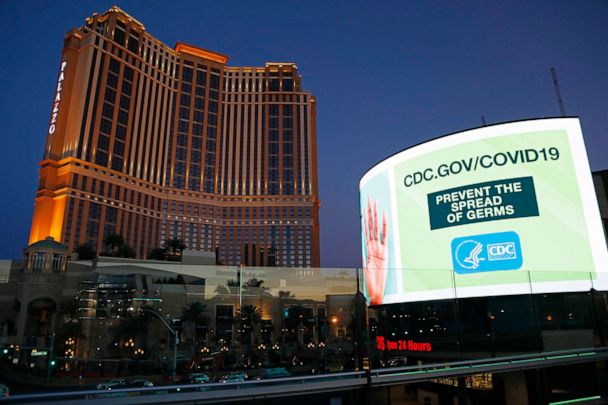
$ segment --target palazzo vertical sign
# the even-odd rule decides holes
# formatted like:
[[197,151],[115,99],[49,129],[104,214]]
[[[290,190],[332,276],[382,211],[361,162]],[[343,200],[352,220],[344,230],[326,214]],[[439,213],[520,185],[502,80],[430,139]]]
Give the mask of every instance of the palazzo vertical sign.
[[53,102],[53,106],[51,116],[48,132],[49,135],[53,135],[55,133],[58,114],[60,106],[61,96],[63,88],[62,85],[63,81],[65,78],[65,70],[67,65],[67,61],[62,61],[60,69],[59,77],[58,77],[55,95]]

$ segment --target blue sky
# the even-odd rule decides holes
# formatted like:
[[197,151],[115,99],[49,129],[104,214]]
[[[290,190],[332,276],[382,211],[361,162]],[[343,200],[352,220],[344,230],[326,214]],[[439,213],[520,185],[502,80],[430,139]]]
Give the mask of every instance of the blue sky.
[[[485,115],[488,123],[559,115],[549,69],[556,66],[568,115],[580,115],[592,170],[608,169],[608,27],[608,1],[584,1],[403,1],[385,2],[353,1],[149,1],[123,1],[116,4],[142,22],[150,33],[169,45],[182,41],[230,55],[229,65],[257,66],[269,61],[292,61],[298,64],[304,87],[317,96],[322,266],[360,266],[360,244],[358,210],[358,180],[370,166],[399,150],[436,136],[480,125],[480,115]],[[26,1],[2,0],[0,4],[0,170],[3,195],[0,199],[0,258],[19,258],[27,242],[36,187],[38,165],[43,149],[64,34],[72,27],[80,26],[93,11],[102,12],[115,3],[103,1]]]

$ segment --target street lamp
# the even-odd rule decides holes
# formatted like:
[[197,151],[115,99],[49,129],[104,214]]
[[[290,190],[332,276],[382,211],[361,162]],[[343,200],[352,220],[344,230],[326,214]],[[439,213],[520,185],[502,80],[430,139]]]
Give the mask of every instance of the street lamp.
[[52,369],[55,364],[54,355],[54,350],[56,334],[52,332],[50,341],[50,345],[48,349],[47,366],[47,384],[50,384],[52,376]]
[[266,351],[267,347],[264,343],[260,343],[257,347],[260,353],[260,357],[258,362],[258,366],[261,367],[263,364],[265,360],[266,356]]
[[174,346],[173,363],[172,378],[174,382],[176,378],[177,356],[177,346],[179,342],[178,339],[177,331],[170,326],[163,317],[160,316],[157,312],[145,309],[143,309],[144,312],[152,315],[158,318],[174,336]]
[[322,340],[321,342],[319,342],[318,346],[321,352],[321,356],[323,364],[323,370],[324,372],[327,368],[327,361],[325,349],[326,345]]

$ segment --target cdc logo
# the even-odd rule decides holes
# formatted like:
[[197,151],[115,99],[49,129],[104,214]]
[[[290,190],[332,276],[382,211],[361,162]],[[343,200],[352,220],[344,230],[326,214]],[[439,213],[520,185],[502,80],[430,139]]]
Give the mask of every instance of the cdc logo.
[[488,260],[490,261],[499,260],[503,260],[516,259],[517,255],[514,241],[505,243],[493,244],[487,246]]
[[482,272],[508,270],[515,270],[521,268],[523,263],[519,236],[514,231],[477,235],[456,238],[451,241],[452,258],[454,269],[458,274],[468,274]]

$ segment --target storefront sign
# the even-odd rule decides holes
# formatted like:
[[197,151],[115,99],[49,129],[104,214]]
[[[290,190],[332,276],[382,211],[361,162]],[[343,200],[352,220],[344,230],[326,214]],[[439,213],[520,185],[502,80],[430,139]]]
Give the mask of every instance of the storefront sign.
[[432,352],[432,347],[431,343],[427,342],[417,342],[411,339],[405,340],[398,339],[394,340],[387,339],[383,336],[376,336],[376,346],[378,350],[385,351],[405,351],[428,352]]
[[31,356],[35,356],[33,357],[40,356],[47,356],[48,352],[49,351],[43,350],[45,351],[39,351],[35,349],[33,349],[31,353]]

